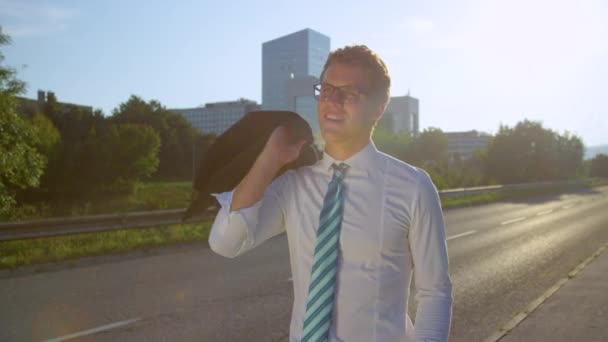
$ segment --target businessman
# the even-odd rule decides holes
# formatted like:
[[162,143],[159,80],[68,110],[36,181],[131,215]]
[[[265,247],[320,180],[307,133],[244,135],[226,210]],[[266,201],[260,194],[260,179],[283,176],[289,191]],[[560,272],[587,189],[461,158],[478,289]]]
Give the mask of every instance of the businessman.
[[[319,126],[325,144],[323,158],[315,164],[289,171],[273,180],[280,168],[298,157],[304,141],[295,141],[283,127],[275,129],[250,170],[233,191],[215,195],[221,205],[208,240],[215,253],[228,257],[237,257],[283,231],[287,233],[293,278],[294,298],[290,328],[290,341],[404,341],[408,342],[447,341],[451,323],[452,289],[449,274],[444,222],[437,191],[427,173],[378,151],[371,140],[373,129],[384,112],[390,96],[390,78],[386,65],[377,54],[364,45],[343,47],[330,54],[323,69],[320,85],[315,86]],[[415,279],[417,309],[414,327],[408,315],[409,288],[413,274]]]

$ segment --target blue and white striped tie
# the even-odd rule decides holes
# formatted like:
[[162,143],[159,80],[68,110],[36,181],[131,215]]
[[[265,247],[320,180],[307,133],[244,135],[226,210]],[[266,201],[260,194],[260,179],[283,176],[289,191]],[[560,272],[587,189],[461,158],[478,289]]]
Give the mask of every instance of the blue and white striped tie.
[[334,297],[334,289],[340,232],[343,210],[343,197],[344,185],[342,181],[349,165],[342,163],[338,165],[332,165],[334,173],[325,196],[321,212],[311,275],[311,280],[309,288],[303,331],[302,342],[327,341],[331,320]]

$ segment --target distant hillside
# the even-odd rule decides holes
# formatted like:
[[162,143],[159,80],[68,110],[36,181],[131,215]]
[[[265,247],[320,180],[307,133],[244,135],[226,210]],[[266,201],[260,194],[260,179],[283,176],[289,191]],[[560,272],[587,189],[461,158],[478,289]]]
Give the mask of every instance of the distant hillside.
[[586,149],[584,158],[585,160],[589,159],[593,159],[597,154],[604,154],[608,155],[608,144],[606,145],[602,145],[592,146],[586,147]]

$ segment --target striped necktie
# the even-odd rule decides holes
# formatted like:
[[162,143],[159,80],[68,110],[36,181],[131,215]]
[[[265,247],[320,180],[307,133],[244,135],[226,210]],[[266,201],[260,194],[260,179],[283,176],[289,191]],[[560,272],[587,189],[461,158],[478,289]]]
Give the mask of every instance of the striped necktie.
[[339,236],[342,221],[343,205],[343,194],[344,188],[343,179],[348,166],[343,163],[339,165],[332,165],[334,172],[326,193],[321,211],[312,269],[305,316],[302,342],[327,341],[331,320],[333,306],[336,265],[338,256]]

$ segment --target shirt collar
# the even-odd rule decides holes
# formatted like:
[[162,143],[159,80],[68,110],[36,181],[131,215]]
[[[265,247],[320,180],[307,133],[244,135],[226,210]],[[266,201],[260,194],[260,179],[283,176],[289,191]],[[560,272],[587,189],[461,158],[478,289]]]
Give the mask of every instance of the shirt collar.
[[343,161],[337,160],[324,151],[323,156],[318,165],[325,171],[332,172],[331,167],[334,164],[346,163],[349,167],[346,175],[362,175],[371,176],[372,171],[377,167],[376,162],[376,158],[379,152],[371,140],[364,148],[346,160]]

